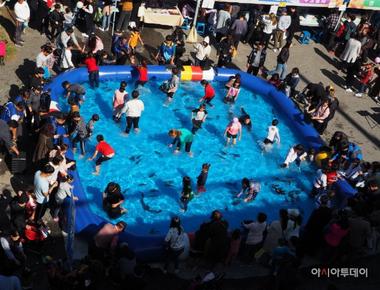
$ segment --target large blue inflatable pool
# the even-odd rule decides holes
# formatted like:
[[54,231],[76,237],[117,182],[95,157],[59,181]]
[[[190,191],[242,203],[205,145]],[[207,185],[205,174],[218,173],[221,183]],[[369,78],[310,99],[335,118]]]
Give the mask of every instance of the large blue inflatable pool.
[[[222,82],[226,82],[230,76],[240,73],[243,86],[257,94],[267,96],[275,106],[287,116],[292,127],[302,138],[306,146],[310,148],[318,148],[325,144],[313,127],[305,123],[303,115],[291,100],[287,98],[284,94],[268,83],[260,79],[241,71],[228,69],[216,69],[203,74],[209,80],[213,80]],[[81,184],[78,172],[73,172],[75,179],[74,190],[75,195],[79,197],[81,205],[76,207],[75,228],[75,232],[90,238],[94,235],[99,227],[105,220],[92,212],[86,200],[86,195]],[[163,249],[163,236],[142,236],[136,235],[127,231],[120,237],[122,241],[128,241],[129,246],[135,251],[138,257],[143,260],[156,260],[162,257]],[[63,94],[62,82],[65,81],[80,83],[89,80],[86,68],[80,68],[58,75],[46,88],[51,90],[52,99],[57,102],[59,96]],[[134,69],[129,66],[106,66],[100,68],[100,80],[131,80],[134,76]],[[148,75],[150,80],[165,80],[171,78],[171,71],[165,67],[161,66],[148,66]],[[356,192],[345,182],[340,181],[338,185],[340,191],[345,196],[352,195]],[[198,79],[203,77],[197,75]]]

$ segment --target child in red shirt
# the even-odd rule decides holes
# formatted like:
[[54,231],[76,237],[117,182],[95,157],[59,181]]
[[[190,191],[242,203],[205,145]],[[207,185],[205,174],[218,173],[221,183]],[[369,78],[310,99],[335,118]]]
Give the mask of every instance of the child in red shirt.
[[87,67],[89,75],[89,79],[90,85],[92,88],[97,87],[99,87],[99,67],[97,66],[97,62],[95,57],[94,56],[92,52],[88,53],[86,60],[85,58],[85,63]]
[[97,138],[98,143],[96,146],[95,151],[92,157],[87,160],[93,160],[100,152],[101,156],[96,160],[96,165],[94,175],[99,175],[101,163],[110,160],[113,156],[114,158],[115,153],[114,149],[107,143],[104,140],[104,139],[103,135],[97,135],[96,140]]
[[213,105],[211,103],[212,100],[215,96],[215,91],[214,89],[208,81],[204,80],[202,80],[201,83],[202,87],[203,85],[205,90],[205,95],[198,101],[204,103],[202,104],[207,104],[211,107],[213,107]]
[[139,76],[139,77],[135,84],[135,87],[136,89],[139,85],[143,86],[147,83],[148,79],[148,74],[147,63],[145,59],[144,58],[141,62],[141,65],[136,67],[137,72],[138,70]]
[[360,83],[359,92],[354,95],[361,98],[363,94],[364,93],[368,86],[368,84],[371,80],[373,76],[374,72],[373,71],[373,64],[371,63],[365,63],[361,68],[360,75],[359,73],[360,80],[359,78]]

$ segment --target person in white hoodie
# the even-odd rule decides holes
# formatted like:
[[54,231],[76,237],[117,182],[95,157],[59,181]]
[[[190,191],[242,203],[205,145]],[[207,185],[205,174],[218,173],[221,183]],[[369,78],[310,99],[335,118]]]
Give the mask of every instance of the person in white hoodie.
[[28,3],[24,0],[18,0],[14,7],[14,12],[16,16],[16,26],[14,38],[15,45],[19,47],[23,46],[23,44],[24,40],[22,40],[21,35],[25,27],[27,27],[30,17],[30,11]]
[[211,51],[211,46],[209,45],[210,41],[209,37],[207,35],[201,43],[199,43],[195,44],[195,53],[196,51],[195,60],[195,66],[200,66],[204,65],[205,61],[210,57]]

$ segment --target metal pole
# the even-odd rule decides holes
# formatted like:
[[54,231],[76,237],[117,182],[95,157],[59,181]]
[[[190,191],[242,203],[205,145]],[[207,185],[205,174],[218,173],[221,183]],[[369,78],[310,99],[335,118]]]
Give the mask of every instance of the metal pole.
[[196,8],[194,17],[193,26],[194,27],[196,27],[197,19],[199,12],[201,1],[202,0],[197,0]]
[[[111,35],[113,35],[114,34],[115,26],[116,12],[113,12],[111,16],[112,18],[112,28]],[[120,1],[118,0],[114,0],[113,3],[114,7],[117,8],[117,3]]]

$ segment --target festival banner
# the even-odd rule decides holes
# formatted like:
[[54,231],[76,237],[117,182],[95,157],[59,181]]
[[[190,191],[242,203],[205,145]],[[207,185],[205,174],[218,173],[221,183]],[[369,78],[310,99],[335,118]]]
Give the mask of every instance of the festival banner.
[[[218,2],[228,2],[246,4],[254,4],[273,5],[277,5],[281,7],[290,6],[294,6],[315,7],[329,7],[330,3],[331,2],[336,0],[215,0]],[[380,0],[376,0],[376,1],[380,1]]]
[[363,9],[380,10],[380,0],[351,0],[348,6],[350,8]]

